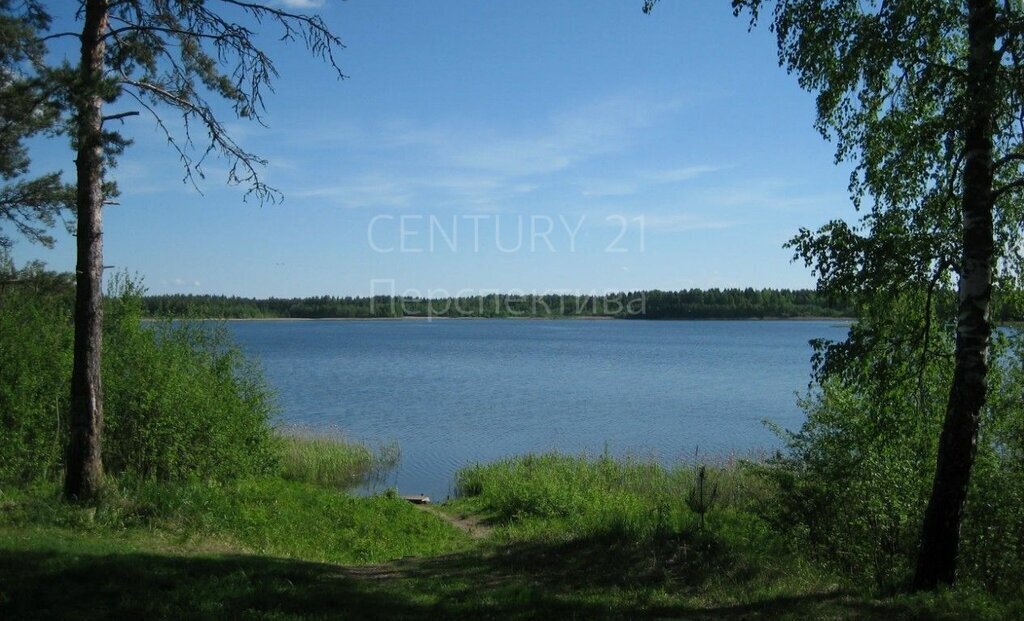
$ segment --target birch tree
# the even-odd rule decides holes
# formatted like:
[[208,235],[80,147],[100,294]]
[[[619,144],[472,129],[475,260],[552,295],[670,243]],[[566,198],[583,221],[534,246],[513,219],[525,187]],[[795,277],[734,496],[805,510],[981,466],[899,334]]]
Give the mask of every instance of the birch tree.
[[[777,38],[780,64],[817,97],[817,129],[836,145],[836,162],[852,162],[851,196],[864,217],[854,225],[838,219],[815,231],[801,230],[790,244],[817,276],[820,290],[864,297],[914,288],[931,291],[949,276],[957,282],[956,346],[944,422],[939,440],[933,487],[924,517],[914,587],[929,590],[955,581],[960,532],[977,445],[981,412],[986,402],[993,289],[1017,285],[1021,274],[1022,190],[1024,186],[1024,8],[1019,0],[732,0],[733,11],[750,15],[752,27],[765,16]],[[648,0],[643,10],[650,11],[656,0]]]

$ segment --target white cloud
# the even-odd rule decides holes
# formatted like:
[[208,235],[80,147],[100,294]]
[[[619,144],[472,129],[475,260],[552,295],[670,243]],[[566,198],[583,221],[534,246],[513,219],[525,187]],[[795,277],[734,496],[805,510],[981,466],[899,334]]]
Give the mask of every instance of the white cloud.
[[588,198],[597,198],[613,196],[626,196],[635,194],[653,186],[679,183],[691,180],[707,174],[727,169],[725,166],[696,165],[660,170],[635,172],[612,179],[588,179],[581,182],[581,194]]
[[647,173],[646,177],[650,180],[659,183],[676,183],[693,179],[706,174],[725,170],[727,167],[720,166],[696,165]]
[[702,197],[702,201],[711,205],[739,209],[751,209],[759,211],[788,211],[812,208],[816,209],[826,206],[844,205],[848,203],[848,197],[841,193],[817,193],[807,194],[798,183],[776,179],[754,179],[728,187],[710,188]]
[[199,288],[201,287],[201,281],[197,280],[188,281],[186,278],[176,277],[169,280],[163,280],[162,284],[166,287],[170,286],[174,288],[186,288],[190,287]]
[[717,230],[731,228],[737,225],[737,222],[730,220],[709,218],[700,215],[689,213],[678,213],[674,214],[654,215],[643,214],[642,225],[646,231],[650,231],[675,233],[699,230]]
[[412,206],[422,206],[427,197],[430,205],[444,207],[491,211],[498,202],[535,191],[537,185],[525,183],[512,183],[498,176],[455,173],[434,175],[371,172],[354,176],[351,180],[295,192],[294,196],[306,198],[329,198],[340,206],[350,208],[404,208]]
[[411,190],[402,180],[375,173],[371,173],[343,182],[292,193],[295,197],[306,198],[327,198],[341,206],[351,208],[380,207],[399,208],[408,206],[414,198]]
[[461,128],[446,132],[424,134],[434,141],[431,147],[454,165],[510,176],[542,175],[562,171],[599,156],[624,150],[635,144],[637,131],[655,126],[681,107],[677,102],[650,102],[634,98],[618,97],[607,99],[556,115],[534,127],[518,131],[476,130]]
[[591,198],[597,198],[615,196],[625,196],[634,194],[638,191],[639,185],[635,182],[619,180],[598,180],[589,180],[582,183],[581,193],[584,197]]
[[[282,138],[301,144],[306,151],[322,152],[325,158],[340,151],[358,164],[321,177],[334,181],[302,189],[285,190],[289,195],[310,198],[327,198],[341,206],[353,208],[442,208],[493,212],[509,208],[511,202],[544,188],[560,188],[571,182],[563,176],[555,177],[604,156],[630,150],[650,136],[646,131],[662,123],[682,107],[678,100],[649,100],[634,96],[610,97],[512,126],[467,119],[451,119],[426,125],[399,119],[364,128],[340,121],[309,136],[302,130]],[[661,172],[663,179],[644,183],[667,183],[670,179],[697,176],[710,168],[705,166]],[[633,188],[604,186],[592,188],[592,195],[618,195],[631,192]]]
[[313,9],[322,7],[324,4],[324,0],[279,0],[280,4],[292,9]]

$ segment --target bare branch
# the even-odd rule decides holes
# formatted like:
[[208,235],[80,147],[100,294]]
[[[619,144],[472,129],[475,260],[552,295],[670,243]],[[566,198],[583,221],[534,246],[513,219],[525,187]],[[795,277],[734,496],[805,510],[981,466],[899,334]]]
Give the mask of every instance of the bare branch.
[[130,90],[123,91],[139,103],[143,108],[147,110],[155,121],[167,140],[172,149],[177,153],[185,171],[185,175],[182,180],[192,185],[195,190],[201,195],[203,194],[193,176],[192,163],[191,159],[178,143],[173,134],[163,121],[163,119],[155,109],[151,106],[138,94]]
[[289,12],[278,8],[242,0],[220,0],[220,2],[241,8],[258,19],[268,15],[273,18],[286,30],[282,39],[293,40],[296,30],[292,24],[296,23],[308,30],[303,33],[303,38],[313,54],[327,61],[330,66],[335,70],[338,78],[342,80],[346,77],[335,60],[333,53],[334,48],[344,50],[345,46],[340,37],[331,32],[321,17]]
[[56,33],[42,37],[38,40],[44,42],[56,39],[61,38],[69,37],[78,39],[81,37],[81,33],[71,32],[63,32],[59,33]]
[[[249,186],[246,195],[255,194],[261,201],[277,202],[280,193],[263,182],[259,168],[267,162],[244,148],[232,138],[211,104],[218,97],[231,104],[236,116],[263,124],[264,94],[278,75],[272,58],[255,44],[258,35],[267,28],[254,28],[253,23],[280,27],[280,40],[303,42],[311,55],[328,63],[339,79],[345,78],[335,59],[335,50],[345,48],[340,38],[332,33],[320,16],[291,12],[277,3],[254,0],[220,0],[204,2],[139,2],[132,0],[110,2],[109,21],[103,37],[109,41],[106,69],[114,81],[153,117],[185,168],[184,179],[198,189],[197,178],[203,178],[202,164],[211,153],[223,155],[229,160],[228,184]],[[172,132],[162,117],[164,104],[176,109],[183,129]],[[123,120],[129,113],[108,116],[104,121]],[[200,126],[206,138],[201,141],[195,132]]]
[[102,117],[102,121],[105,122],[114,120],[118,120],[123,121],[125,118],[139,115],[139,111],[128,111],[121,113],[115,114]]
[[[181,149],[176,150],[189,168],[201,173],[199,168],[208,153],[215,149],[220,151],[232,161],[232,166],[229,172],[229,183],[236,184],[246,182],[251,186],[247,194],[254,193],[261,202],[266,201],[277,202],[279,192],[262,182],[256,166],[265,166],[267,161],[239,146],[227,133],[223,126],[208,106],[176,95],[157,85],[125,77],[120,80],[122,84],[134,87],[181,109],[186,123],[191,116],[197,117],[206,128],[210,143],[205,152],[198,160],[194,160]],[[190,143],[190,134],[186,127],[186,135]],[[170,137],[166,127],[161,124],[166,134]],[[240,165],[243,173],[237,173]],[[149,109],[156,116],[155,110]]]
[[[217,42],[224,42],[232,36],[226,33],[218,34],[203,33],[184,29],[161,26],[134,24],[125,20],[112,16],[109,21],[127,24],[123,27],[109,30],[105,36],[115,38],[119,35],[130,32],[138,32],[170,34],[181,37],[186,37],[209,40]],[[239,34],[252,35],[252,32],[242,27],[237,27],[243,32]]]

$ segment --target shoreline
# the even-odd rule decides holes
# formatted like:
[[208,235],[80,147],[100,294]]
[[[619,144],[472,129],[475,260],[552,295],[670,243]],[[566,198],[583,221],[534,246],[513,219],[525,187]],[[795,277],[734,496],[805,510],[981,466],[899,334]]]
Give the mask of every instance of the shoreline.
[[[503,320],[548,321],[630,321],[653,322],[740,321],[747,322],[816,321],[820,322],[829,321],[848,323],[856,321],[853,317],[808,316],[796,317],[788,317],[684,318],[675,317],[657,318],[628,318],[608,316],[571,316],[549,317],[515,316],[482,317],[474,316],[460,317],[438,316],[407,316],[405,317],[325,317],[321,318],[303,317],[232,318],[211,317],[195,318],[196,321],[221,321],[244,322],[264,321],[271,322],[341,321],[374,321],[389,322],[456,321]],[[167,319],[166,317],[145,317],[146,320],[156,320]],[[172,320],[191,319],[182,317],[171,317]]]

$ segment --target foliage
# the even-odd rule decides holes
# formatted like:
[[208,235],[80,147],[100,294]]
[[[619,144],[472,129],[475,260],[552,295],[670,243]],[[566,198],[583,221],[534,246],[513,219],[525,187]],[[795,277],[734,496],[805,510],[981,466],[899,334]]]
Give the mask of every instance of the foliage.
[[[655,462],[630,458],[616,459],[606,455],[595,458],[554,453],[520,456],[488,464],[480,464],[461,469],[456,476],[456,493],[460,500],[505,527],[506,535],[512,539],[548,535],[559,537],[610,537],[628,540],[650,540],[687,531],[697,524],[697,514],[687,510],[687,496],[697,481],[697,469],[683,466],[668,469]],[[718,489],[718,509],[708,513],[712,529],[735,518],[737,512],[750,510],[766,497],[767,489],[758,478],[750,475],[736,462],[728,462],[717,468],[712,468]]]
[[59,110],[47,84],[41,79],[40,71],[46,51],[41,36],[48,28],[50,19],[38,2],[30,1],[0,0],[0,181],[0,248],[9,248],[13,241],[2,229],[8,224],[27,239],[49,246],[54,242],[47,232],[63,209],[73,206],[74,198],[71,188],[62,184],[60,172],[51,172],[29,179],[30,159],[25,141],[38,134],[52,133],[57,129]]
[[237,350],[223,326],[166,322],[142,325],[139,299],[141,292],[128,278],[114,278],[110,289],[105,340],[107,351],[104,361],[105,392],[108,411],[105,434],[105,462],[110,471],[163,480],[179,480],[187,478],[220,479],[271,471],[275,466],[277,457],[271,438],[270,421],[275,412],[272,396],[257,367]]
[[14,271],[9,262],[0,272],[0,280],[17,281],[0,287],[0,481],[23,481],[39,478],[50,479],[60,475],[67,425],[68,396],[67,381],[70,376],[72,339],[70,301],[73,287],[68,276],[48,273],[38,264]]
[[[778,39],[779,62],[817,97],[817,129],[836,144],[836,161],[853,163],[849,189],[855,206],[865,211],[856,225],[835,219],[817,230],[802,229],[788,244],[817,276],[819,290],[853,299],[867,328],[862,339],[825,351],[820,378],[824,399],[810,408],[812,425],[817,413],[840,409],[844,400],[873,416],[856,417],[863,432],[851,438],[852,461],[829,447],[830,432],[813,429],[794,446],[797,456],[819,449],[843,463],[866,469],[853,478],[866,483],[875,472],[881,487],[854,491],[883,506],[865,508],[868,515],[885,516],[887,556],[903,559],[907,538],[893,534],[920,525],[920,543],[913,588],[930,589],[955,582],[963,516],[981,427],[990,422],[992,406],[985,408],[990,354],[990,304],[999,291],[1012,291],[1023,276],[1021,195],[1024,185],[1024,82],[1020,79],[1024,52],[1024,8],[1020,2],[895,0],[891,1],[733,0],[736,13],[748,11],[754,24],[771,3],[770,24]],[[910,345],[916,351],[893,359],[886,354],[906,354],[898,329],[909,317],[924,324],[913,332],[930,337],[934,291],[942,291],[953,275],[959,280],[957,312],[937,317],[956,324],[955,356],[936,358],[925,337]],[[949,377],[930,385],[948,397],[946,408],[928,406],[924,393],[937,363],[951,368]],[[886,584],[904,572],[893,563],[875,559],[875,579]],[[920,482],[915,458],[934,451],[935,475]],[[938,409],[943,421],[937,446],[920,435],[918,426],[930,427]],[[932,488],[923,518],[919,521],[917,491],[921,485]],[[899,375],[916,363],[917,391],[907,387]],[[914,392],[918,393],[917,421],[908,429],[894,422],[909,420]],[[825,426],[851,433],[851,426],[830,419]],[[853,558],[851,566],[864,567],[864,558]],[[867,538],[874,524],[858,529]],[[911,307],[899,303],[922,298]]]
[[[223,479],[271,471],[277,467],[277,446],[272,439],[271,418],[275,412],[273,398],[258,369],[232,345],[223,326],[183,322],[143,322],[140,318],[140,287],[122,275],[113,279],[107,313],[105,394],[108,401],[104,455],[111,474],[164,480]],[[45,272],[36,266],[34,275],[23,271],[22,283],[4,289],[0,301],[0,481],[22,483],[38,479],[50,480],[63,472],[63,448],[67,434],[72,336],[69,277]]]
[[0,517],[0,528],[72,528],[81,536],[95,535],[111,539],[139,533],[158,533],[169,545],[235,549],[252,553],[348,564],[381,562],[410,555],[428,555],[452,551],[463,547],[469,538],[440,520],[417,509],[404,500],[382,496],[356,497],[315,485],[285,481],[276,477],[254,477],[222,483],[141,481],[125,478],[106,488],[98,505],[86,508],[61,503],[56,485],[48,483],[9,493]]
[[417,316],[469,317],[609,317],[665,319],[828,317],[850,317],[853,309],[844,300],[833,300],[809,290],[768,289],[758,290],[748,288],[669,291],[638,291],[589,296],[565,295],[493,295],[456,298],[335,297],[283,298],[260,299],[209,295],[161,295],[144,297],[146,315],[160,317],[241,318],[359,318]]
[[290,428],[279,432],[281,476],[286,480],[304,482],[340,490],[347,490],[369,481],[379,481],[398,464],[400,453],[397,444],[382,445],[376,452],[365,444],[349,441],[340,433],[334,433]]
[[[261,120],[264,93],[277,73],[273,59],[258,45],[263,27],[276,25],[281,41],[301,41],[310,54],[331,66],[339,78],[343,77],[333,55],[344,45],[319,16],[297,13],[276,4],[230,0],[221,4],[190,0],[88,0],[66,15],[81,22],[81,31],[57,33],[33,40],[40,44],[48,39],[69,37],[81,43],[77,67],[65,62],[38,69],[75,153],[76,179],[77,246],[75,324],[71,389],[71,423],[66,460],[65,493],[69,501],[92,501],[99,493],[104,472],[102,449],[103,420],[102,359],[103,206],[117,190],[108,174],[131,141],[111,124],[146,111],[181,160],[187,181],[204,176],[203,165],[211,152],[228,160],[227,183],[247,186],[246,197],[253,194],[262,202],[275,200],[279,194],[260,179],[259,169],[266,161],[246,150],[229,134],[211,99],[229,105],[234,117]],[[31,0],[25,4],[38,14],[43,27],[51,17],[42,6]],[[105,107],[127,103],[134,108],[105,115]],[[179,117],[176,124],[165,117],[167,110]]]
[[965,574],[991,591],[1024,594],[1024,401],[1021,396],[1024,385],[1024,336],[1015,331],[998,335],[994,353],[997,363],[994,367],[989,388],[989,403],[984,413],[982,432],[979,438],[979,450],[963,528],[961,568]]
[[[961,200],[964,187],[966,104],[970,88],[967,82],[967,3],[908,0],[863,3],[846,0],[786,0],[770,3],[759,0],[733,0],[736,12],[748,11],[756,22],[765,6],[771,4],[770,24],[778,38],[780,64],[797,76],[802,87],[817,94],[817,129],[836,144],[836,159],[854,164],[849,187],[855,204],[866,211],[856,226],[837,219],[814,231],[803,229],[790,243],[818,277],[820,290],[849,295],[921,289],[950,271],[961,274]],[[1003,287],[1015,282],[1020,272],[1019,242],[1022,229],[1020,186],[1024,164],[1020,118],[1024,112],[1024,87],[1019,78],[1024,49],[1021,7],[1017,2],[999,3],[995,18],[1001,61],[992,140],[994,145],[996,254]]]
[[[919,318],[926,293],[876,301],[877,308],[865,308],[865,318],[854,325],[847,342],[820,345],[818,384],[801,400],[808,419],[797,432],[782,432],[788,449],[760,470],[779,486],[778,502],[768,506],[770,520],[818,559],[843,572],[884,589],[905,587],[913,570],[923,515],[931,489],[938,435],[945,412],[953,344],[951,324],[934,314],[928,323]],[[1024,384],[1016,330],[1001,332],[994,346],[991,397],[983,413],[977,471],[972,481],[963,531],[961,570],[963,577],[997,591],[1018,589],[1024,575],[1020,504],[1014,503],[1024,489],[1024,470],[1020,456],[1024,450],[1024,409],[1019,398]]]

